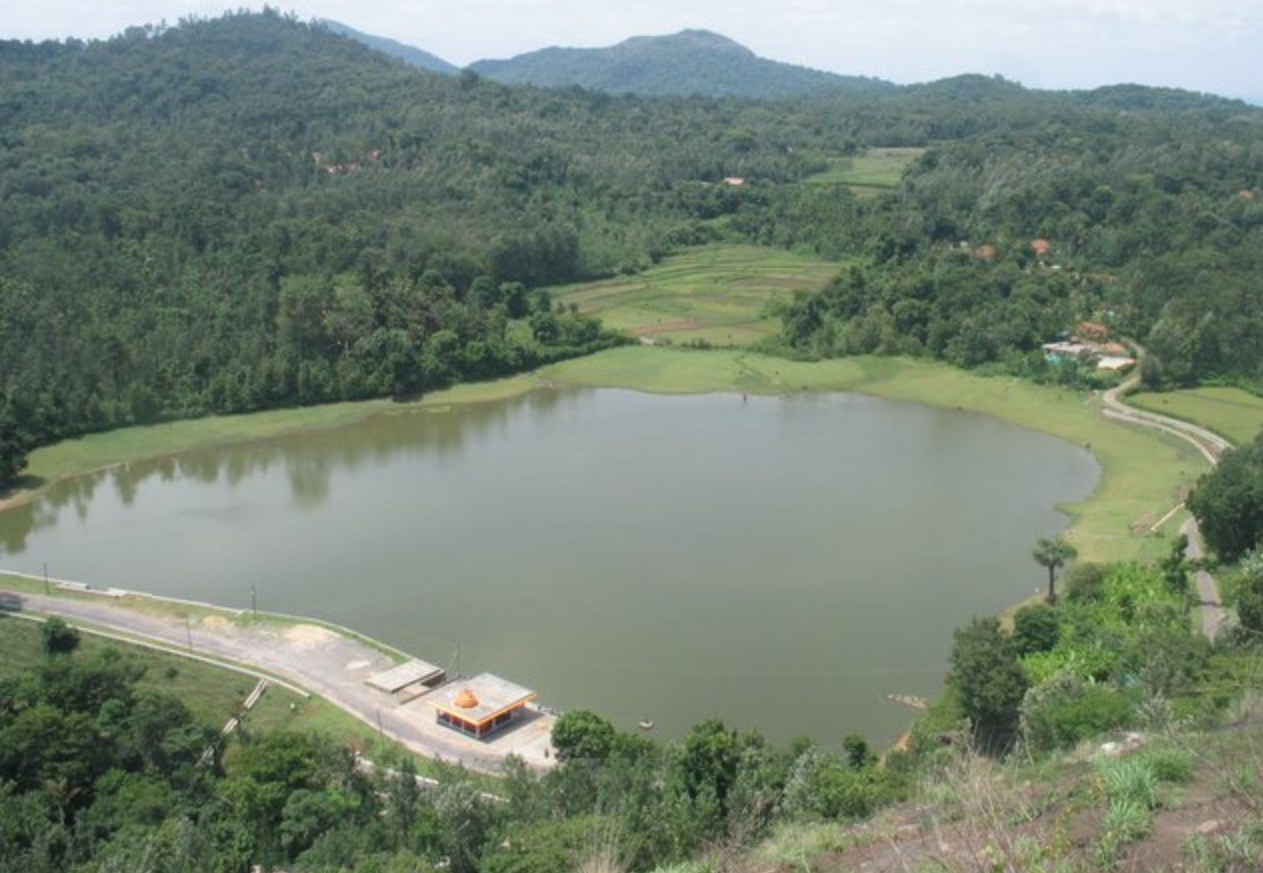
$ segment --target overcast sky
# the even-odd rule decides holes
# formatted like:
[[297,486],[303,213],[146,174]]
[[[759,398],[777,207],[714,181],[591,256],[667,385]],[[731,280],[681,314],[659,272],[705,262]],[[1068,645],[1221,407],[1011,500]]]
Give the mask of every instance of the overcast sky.
[[[1033,87],[1087,87],[1122,81],[1175,86],[1236,96],[1263,97],[1263,0],[392,0],[305,0],[300,4],[275,4],[304,18],[323,17],[423,48],[461,66],[484,57],[505,57],[550,45],[599,46],[612,44],[632,35],[670,33],[686,27],[706,28],[727,35],[766,57],[842,73],[872,75],[900,82],[924,81],[965,72],[999,73]],[[0,38],[107,37],[132,24],[176,21],[187,14],[216,15],[232,4],[217,0],[0,0]]]

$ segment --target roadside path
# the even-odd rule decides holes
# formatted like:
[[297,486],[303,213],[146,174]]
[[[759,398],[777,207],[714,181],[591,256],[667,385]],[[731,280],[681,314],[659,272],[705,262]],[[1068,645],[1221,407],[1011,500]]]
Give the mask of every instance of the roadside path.
[[[1215,579],[1209,572],[1199,569],[1194,575],[1203,617],[1203,632],[1212,642],[1216,639],[1221,629],[1224,619],[1224,612]],[[1191,560],[1199,560],[1206,556],[1195,518],[1190,517],[1180,529],[1188,538],[1187,557]]]
[[[1222,455],[1233,447],[1232,443],[1219,435],[1197,425],[1160,414],[1139,410],[1124,403],[1121,398],[1140,383],[1139,375],[1134,375],[1119,385],[1104,393],[1102,414],[1116,421],[1159,430],[1173,435],[1191,444],[1205,457],[1212,467],[1217,466]],[[1216,581],[1210,573],[1199,569],[1194,576],[1202,612],[1202,630],[1204,635],[1213,642],[1220,632],[1224,619],[1224,610]],[[1205,557],[1205,550],[1197,520],[1191,516],[1180,529],[1188,538],[1186,557],[1194,562]]]
[[178,615],[130,608],[103,594],[97,599],[68,598],[8,590],[0,583],[0,608],[12,612],[34,612],[54,615],[154,641],[173,649],[232,661],[273,674],[315,694],[416,753],[484,772],[499,772],[506,754],[515,753],[539,768],[553,764],[549,746],[552,718],[531,709],[521,723],[486,741],[477,741],[437,725],[424,696],[402,702],[365,684],[367,677],[395,666],[395,662],[367,644],[324,627],[308,624],[275,624],[264,621],[242,625],[214,613],[190,621]]

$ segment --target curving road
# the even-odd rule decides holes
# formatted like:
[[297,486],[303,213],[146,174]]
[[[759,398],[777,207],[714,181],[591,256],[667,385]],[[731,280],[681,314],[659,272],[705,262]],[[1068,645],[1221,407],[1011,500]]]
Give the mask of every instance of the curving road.
[[501,771],[506,755],[514,753],[536,768],[545,769],[556,763],[551,753],[552,716],[530,707],[518,723],[486,741],[477,741],[438,725],[423,696],[404,701],[369,687],[368,677],[396,665],[380,651],[350,636],[319,626],[307,624],[275,624],[264,621],[242,624],[232,621],[232,613],[207,613],[188,620],[180,614],[128,607],[129,600],[93,592],[98,596],[73,598],[11,590],[0,579],[0,610],[59,616],[140,639],[141,644],[204,660],[229,662],[261,670],[317,695],[416,753],[491,774]]
[[[1192,423],[1128,406],[1120,399],[1140,384],[1140,375],[1133,375],[1121,384],[1104,393],[1102,412],[1107,418],[1124,423],[1160,430],[1190,443],[1205,457],[1212,467],[1216,466],[1224,453],[1233,448],[1232,443],[1215,433]],[[1202,611],[1204,635],[1213,642],[1220,632],[1224,619],[1224,611],[1217,584],[1213,576],[1204,570],[1200,570],[1194,575]],[[1205,552],[1196,518],[1190,517],[1180,529],[1188,538],[1187,559],[1196,561],[1204,558]]]

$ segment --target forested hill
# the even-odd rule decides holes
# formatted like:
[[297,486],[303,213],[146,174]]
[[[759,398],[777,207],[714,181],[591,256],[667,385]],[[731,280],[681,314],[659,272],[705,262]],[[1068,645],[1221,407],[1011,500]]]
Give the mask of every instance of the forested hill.
[[894,87],[880,80],[838,75],[764,59],[730,39],[704,30],[687,30],[676,34],[658,37],[634,37],[609,48],[585,49],[551,47],[505,60],[483,60],[470,66],[470,70],[505,83],[558,87],[575,86],[617,94],[630,93],[655,96],[671,95],[734,96],[762,99],[879,91]]
[[[12,479],[29,447],[73,434],[168,418],[423,391],[455,381],[516,371],[613,342],[591,321],[557,309],[537,289],[561,282],[639,270],[674,249],[722,238],[807,247],[860,265],[825,293],[786,310],[786,341],[808,353],[897,350],[936,354],[970,366],[1029,351],[1084,313],[1115,311],[1179,380],[1206,374],[1258,375],[1263,324],[1257,300],[1263,212],[1259,111],[1225,101],[1144,88],[1076,95],[1038,93],[982,76],[830,99],[760,101],[638,97],[505,86],[474,75],[448,76],[417,70],[331,31],[268,12],[129,31],[103,43],[0,43],[0,481]],[[888,195],[868,200],[837,184],[807,183],[872,146],[933,146]],[[1047,236],[1057,261],[1033,267],[1028,241]],[[961,256],[964,240],[996,247],[995,261]],[[731,175],[750,180],[742,189],[718,184]]]
[[382,53],[395,57],[414,67],[439,73],[453,75],[459,73],[459,68],[445,60],[421,49],[389,38],[367,34],[335,21],[325,19],[316,22],[334,33],[348,37]]
[[521,369],[601,343],[592,326],[520,288],[633,268],[688,231],[671,189],[682,180],[715,180],[728,173],[791,180],[811,168],[791,151],[793,133],[733,134],[749,110],[561,96],[416,71],[326,30],[269,13],[233,15],[159,31],[136,28],[102,43],[0,43],[0,392],[0,480],[12,474],[21,447],[80,432],[163,418],[424,390],[453,381]]

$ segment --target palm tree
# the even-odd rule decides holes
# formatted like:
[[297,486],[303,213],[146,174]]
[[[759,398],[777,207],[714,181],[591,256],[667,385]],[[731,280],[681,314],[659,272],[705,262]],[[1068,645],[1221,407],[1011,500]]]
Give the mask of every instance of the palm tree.
[[1038,541],[1033,551],[1033,558],[1035,562],[1047,569],[1049,575],[1048,594],[1047,599],[1050,604],[1055,604],[1056,600],[1055,580],[1057,571],[1070,561],[1077,557],[1077,549],[1062,536],[1059,535],[1053,538],[1043,538]]

